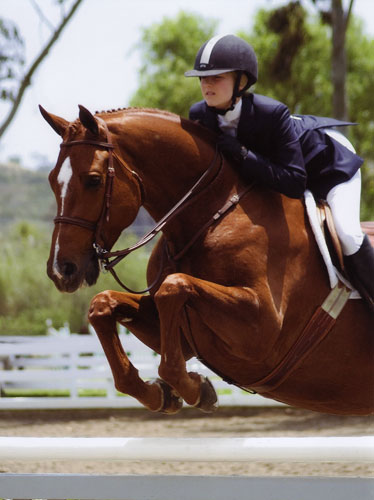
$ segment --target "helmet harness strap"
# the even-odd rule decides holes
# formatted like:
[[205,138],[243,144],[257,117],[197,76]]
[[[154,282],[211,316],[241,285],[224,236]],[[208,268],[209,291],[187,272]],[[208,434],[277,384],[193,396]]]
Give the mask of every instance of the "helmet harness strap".
[[243,71],[237,71],[236,74],[233,91],[231,103],[230,107],[229,107],[225,109],[221,109],[214,107],[208,106],[209,110],[210,109],[217,114],[222,115],[224,115],[229,111],[233,110],[235,106],[237,98],[242,96],[247,89],[250,85],[246,84],[243,89],[239,90],[240,88],[240,84],[242,75],[246,73]]

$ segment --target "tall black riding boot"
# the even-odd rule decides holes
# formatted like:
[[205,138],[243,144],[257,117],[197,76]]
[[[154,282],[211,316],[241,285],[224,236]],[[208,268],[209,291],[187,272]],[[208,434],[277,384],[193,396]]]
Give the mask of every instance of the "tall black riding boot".
[[344,258],[346,269],[349,278],[369,307],[374,314],[374,250],[366,234],[360,248],[356,253],[345,257]]

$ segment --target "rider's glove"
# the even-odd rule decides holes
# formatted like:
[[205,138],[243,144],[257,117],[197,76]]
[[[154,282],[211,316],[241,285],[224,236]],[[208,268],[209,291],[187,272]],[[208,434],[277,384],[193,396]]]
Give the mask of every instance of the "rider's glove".
[[240,162],[246,157],[248,152],[246,148],[239,142],[237,138],[230,135],[223,134],[219,136],[217,143],[218,149],[224,154],[238,162]]

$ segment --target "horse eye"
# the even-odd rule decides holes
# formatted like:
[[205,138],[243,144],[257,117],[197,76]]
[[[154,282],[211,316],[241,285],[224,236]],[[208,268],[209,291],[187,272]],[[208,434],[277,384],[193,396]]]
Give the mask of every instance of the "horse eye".
[[91,175],[86,178],[85,183],[86,187],[95,187],[100,185],[101,183],[101,176],[97,175]]

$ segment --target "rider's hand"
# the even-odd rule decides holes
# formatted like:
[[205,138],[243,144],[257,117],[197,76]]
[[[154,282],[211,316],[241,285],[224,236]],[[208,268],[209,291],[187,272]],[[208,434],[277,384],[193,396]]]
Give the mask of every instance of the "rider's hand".
[[238,162],[240,162],[246,157],[248,152],[246,148],[239,142],[237,138],[230,135],[223,134],[219,136],[217,143],[218,149],[224,154]]

